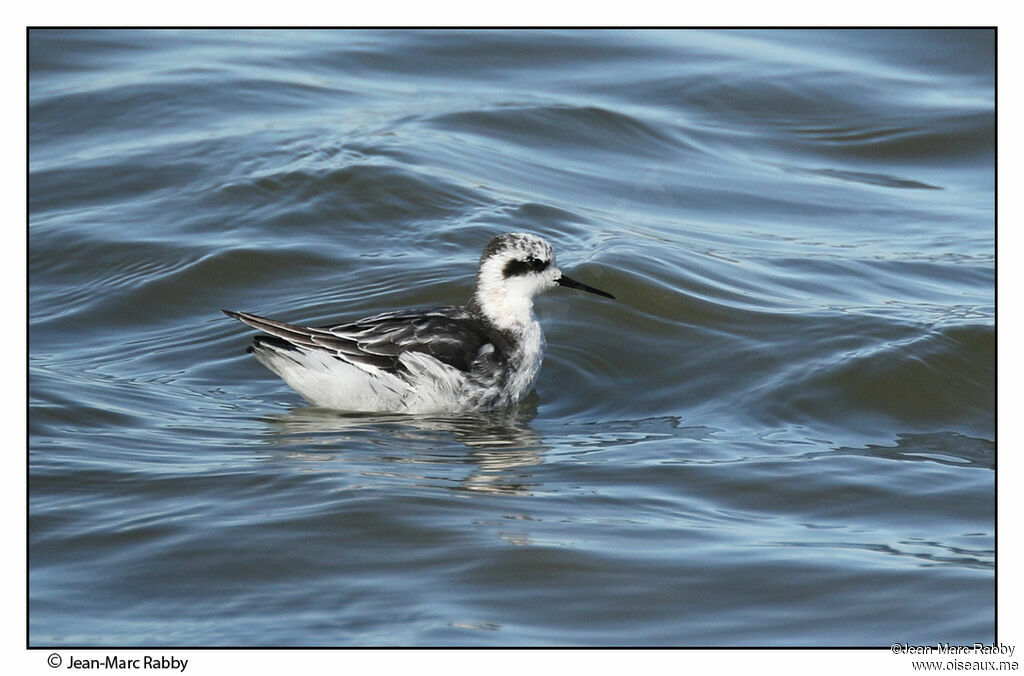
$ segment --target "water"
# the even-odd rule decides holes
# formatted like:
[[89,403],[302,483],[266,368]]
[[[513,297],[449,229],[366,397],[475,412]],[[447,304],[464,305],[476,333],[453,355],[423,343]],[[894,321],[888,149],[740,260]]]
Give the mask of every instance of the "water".
[[[994,638],[994,35],[992,31],[56,31],[32,30],[29,37],[29,639],[31,646],[549,646],[553,645],[842,646],[991,642]],[[558,289],[537,301],[549,347],[536,391],[515,412],[449,417],[358,416],[313,409],[243,351],[252,332],[218,310],[242,309],[297,322],[339,322],[386,310],[465,302],[479,251],[493,233],[527,230],[550,239],[569,275],[616,294],[618,302]]]

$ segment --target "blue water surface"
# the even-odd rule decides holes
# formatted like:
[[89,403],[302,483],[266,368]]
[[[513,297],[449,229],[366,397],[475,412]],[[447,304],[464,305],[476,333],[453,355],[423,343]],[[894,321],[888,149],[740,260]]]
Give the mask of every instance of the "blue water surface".
[[[34,646],[872,646],[985,642],[995,639],[995,33],[986,30],[31,30],[28,34],[29,529],[28,640]],[[355,415],[313,408],[244,352],[253,332],[219,313],[222,307],[319,325],[391,310],[466,302],[481,249],[494,233],[530,231],[550,240],[569,275],[616,294],[617,302],[559,289],[537,300],[549,347],[535,391],[515,410],[456,416]]]

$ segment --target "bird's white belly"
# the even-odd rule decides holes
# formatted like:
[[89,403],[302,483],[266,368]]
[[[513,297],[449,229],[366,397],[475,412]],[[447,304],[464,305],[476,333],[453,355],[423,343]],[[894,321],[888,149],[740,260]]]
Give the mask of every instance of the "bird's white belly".
[[400,359],[406,371],[401,377],[375,369],[363,369],[322,352],[292,351],[285,354],[256,350],[255,355],[262,364],[276,374],[314,406],[356,412],[442,413],[475,410],[491,406],[505,399],[501,390],[472,380],[466,374],[423,353],[407,352]]

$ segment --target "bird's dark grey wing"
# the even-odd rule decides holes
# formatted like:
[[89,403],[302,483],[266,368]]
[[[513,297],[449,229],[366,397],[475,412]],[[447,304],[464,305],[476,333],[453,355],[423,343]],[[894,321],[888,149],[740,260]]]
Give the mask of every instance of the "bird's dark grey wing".
[[325,329],[291,324],[254,315],[250,313],[222,310],[225,314],[265,333],[271,337],[259,336],[254,337],[254,345],[269,345],[279,350],[300,349],[325,351],[340,359],[363,365],[389,370],[395,367],[395,359],[385,356],[380,356],[367,353],[359,348],[357,341],[336,336]]
[[343,341],[354,341],[360,351],[376,358],[386,357],[395,360],[394,368],[398,368],[398,357],[404,352],[410,351],[428,354],[438,360],[461,371],[467,371],[483,345],[492,342],[490,333],[483,322],[462,308],[453,305],[429,310],[410,310],[385,313],[347,324],[322,328]]
[[[272,336],[279,341],[272,344],[281,349],[294,348],[327,351],[340,359],[393,372],[402,370],[399,358],[403,352],[413,351],[427,354],[461,371],[468,371],[482,346],[492,341],[485,324],[462,308],[450,306],[428,310],[411,310],[386,313],[345,324],[321,327],[308,327],[290,324],[243,312],[222,311],[228,315]],[[257,336],[257,341],[266,339]]]

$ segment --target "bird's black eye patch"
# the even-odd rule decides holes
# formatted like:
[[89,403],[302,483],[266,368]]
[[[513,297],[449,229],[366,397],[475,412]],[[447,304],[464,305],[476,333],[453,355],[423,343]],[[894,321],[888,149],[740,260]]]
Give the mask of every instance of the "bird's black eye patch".
[[503,269],[503,274],[505,278],[526,274],[533,272],[540,272],[544,270],[549,266],[550,262],[546,260],[542,260],[532,256],[522,260],[515,259],[508,262]]

